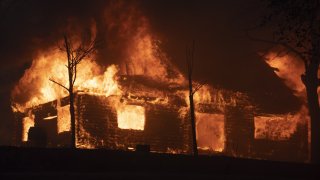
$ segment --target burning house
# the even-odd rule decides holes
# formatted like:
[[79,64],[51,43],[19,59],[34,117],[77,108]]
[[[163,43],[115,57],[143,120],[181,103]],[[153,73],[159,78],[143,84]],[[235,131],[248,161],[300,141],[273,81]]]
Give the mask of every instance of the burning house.
[[[121,57],[117,65],[101,65],[95,59],[95,55],[83,60],[79,65],[77,71],[77,78],[74,85],[75,126],[76,148],[104,148],[116,150],[134,150],[142,146],[149,148],[151,152],[192,154],[192,134],[189,107],[187,81],[179,69],[175,67],[166,54],[161,51],[158,38],[151,32],[147,18],[143,16],[133,8],[128,8],[128,15],[113,18],[112,10],[107,12],[105,20],[110,24],[109,31],[121,33],[116,41],[125,41],[120,43]],[[280,114],[267,113],[257,109],[250,97],[244,93],[214,87],[210,85],[205,85],[194,94],[194,100],[196,120],[196,134],[199,152],[203,154],[219,154],[240,157],[278,160],[301,161],[308,161],[309,135],[307,118],[307,112],[303,107],[299,112]],[[15,145],[20,146],[36,146],[53,148],[70,147],[71,143],[71,129],[69,95],[64,89],[49,81],[52,76],[64,86],[68,86],[68,76],[65,66],[66,54],[54,48],[49,48],[39,52],[12,92],[13,108],[16,117],[15,124]],[[92,34],[96,34],[96,24],[93,22]],[[80,38],[75,38],[75,44],[81,44]],[[131,19],[136,19],[137,23],[133,23]],[[115,48],[117,44],[110,48]]]
[[[78,90],[75,97],[76,131],[76,148],[104,148],[118,150],[135,150],[137,146],[142,145],[149,147],[151,152],[188,154],[192,153],[191,123],[189,116],[188,104],[180,93],[186,88],[173,84],[160,84],[142,76],[121,76],[117,77],[122,94],[107,96]],[[294,127],[285,126],[295,124],[286,122],[289,117],[282,115],[270,115],[258,116],[248,97],[244,94],[225,90],[204,87],[202,93],[210,95],[210,99],[201,95],[202,101],[196,101],[196,121],[198,148],[203,154],[224,154],[239,157],[248,157],[279,160],[289,160],[306,161],[308,152],[308,140],[306,124],[299,124]],[[59,147],[69,147],[71,142],[69,104],[68,96],[29,109],[16,120],[20,123],[20,128],[17,132],[17,144],[30,146]],[[289,154],[290,149],[295,149],[298,153]],[[281,131],[281,127],[293,132]]]
[[[154,82],[144,77],[138,76],[121,76],[119,79],[119,85],[124,93],[120,95],[105,96],[82,91],[78,91],[75,98],[76,124],[76,146],[79,148],[104,148],[128,150],[134,150],[137,145],[146,145],[150,146],[150,150],[155,152],[176,153],[191,153],[191,127],[188,106],[183,97],[179,95],[179,91],[183,92],[184,88],[171,84],[164,90],[160,90],[153,87]],[[204,151],[219,152],[223,152],[226,145],[232,153],[232,148],[228,146],[236,141],[230,140],[236,136],[231,130],[225,133],[225,119],[230,122],[229,126],[238,119],[234,113],[236,108],[239,114],[252,113],[244,112],[242,107],[237,107],[237,101],[244,101],[239,94],[232,95],[231,92],[217,90],[213,92],[218,103],[198,103],[196,114],[197,120],[197,135],[199,143],[199,148]],[[18,121],[22,122],[21,129],[22,133],[18,133],[21,137],[16,138],[23,140],[19,143],[25,142],[27,146],[38,146],[43,144],[30,143],[34,141],[42,141],[36,138],[42,137],[46,137],[46,143],[45,147],[68,147],[71,143],[65,140],[70,138],[70,119],[68,97],[64,97],[26,110],[27,113],[20,117]],[[39,137],[32,135],[31,131],[37,130],[41,129],[43,133],[39,132]],[[254,128],[252,123],[249,119],[243,128],[249,123],[249,128]],[[243,153],[248,153],[248,147],[243,147]],[[229,144],[225,145],[226,137],[230,139]],[[225,106],[229,108],[232,113],[225,111]],[[29,118],[28,114],[33,114]],[[242,132],[247,132],[245,128]],[[165,89],[162,85],[161,89]],[[226,99],[228,95],[230,99]]]

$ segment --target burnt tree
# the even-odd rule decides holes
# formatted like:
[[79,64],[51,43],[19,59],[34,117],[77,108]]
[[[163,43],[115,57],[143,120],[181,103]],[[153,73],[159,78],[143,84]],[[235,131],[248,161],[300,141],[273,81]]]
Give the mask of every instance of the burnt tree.
[[[320,85],[318,75],[319,69],[320,47],[320,0],[314,0],[303,1],[297,0],[285,0],[281,1],[275,0],[265,0],[269,11],[267,15],[261,21],[258,26],[246,31],[248,37],[252,40],[271,44],[279,48],[280,47],[280,51],[287,53],[295,54],[304,64],[305,72],[301,75],[301,79],[306,88],[307,99],[307,103],[311,120],[311,163],[320,163],[320,116],[319,99],[317,90]],[[269,26],[273,29],[272,38],[267,39],[263,38],[252,37],[249,33]]]
[[194,100],[193,98],[194,94],[203,86],[200,84],[193,84],[192,75],[193,75],[194,57],[194,51],[195,43],[193,42],[191,47],[187,47],[186,50],[186,64],[188,80],[189,97],[190,109],[190,115],[192,130],[192,136],[193,148],[193,152],[194,156],[198,156],[197,142],[196,137],[196,125],[195,120],[196,122]]
[[77,66],[78,64],[92,53],[93,53],[97,46],[97,44],[96,40],[91,41],[87,43],[80,44],[77,48],[73,48],[73,44],[72,43],[69,39],[65,34],[64,39],[64,47],[61,49],[66,52],[67,58],[67,63],[66,67],[68,72],[68,87],[67,87],[61,83],[56,81],[55,80],[50,78],[49,80],[65,89],[69,94],[70,111],[71,123],[71,146],[72,148],[76,148],[75,126],[75,119],[74,98],[74,86],[77,76]]

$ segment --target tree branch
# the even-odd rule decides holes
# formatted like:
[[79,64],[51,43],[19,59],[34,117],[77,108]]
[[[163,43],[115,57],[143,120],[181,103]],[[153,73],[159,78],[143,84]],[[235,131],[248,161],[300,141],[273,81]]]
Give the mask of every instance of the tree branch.
[[246,35],[250,40],[255,41],[267,43],[271,44],[280,45],[286,48],[296,54],[299,58],[303,60],[305,64],[307,64],[307,60],[302,54],[302,53],[297,50],[289,45],[285,43],[276,41],[269,40],[256,38],[251,36],[250,36],[248,32],[246,32]]
[[75,59],[74,57],[75,61],[75,64],[79,64],[84,58],[90,54],[96,49],[97,43],[98,42],[94,41],[86,48],[84,48],[81,46],[77,49]]
[[69,92],[69,89],[60,83],[50,78],[49,80],[58,85],[65,89]]
[[198,84],[194,89],[192,93],[192,95],[193,95],[205,85],[207,84]]
[[75,65],[74,68],[73,78],[72,85],[73,86],[76,80],[77,74],[77,65]]

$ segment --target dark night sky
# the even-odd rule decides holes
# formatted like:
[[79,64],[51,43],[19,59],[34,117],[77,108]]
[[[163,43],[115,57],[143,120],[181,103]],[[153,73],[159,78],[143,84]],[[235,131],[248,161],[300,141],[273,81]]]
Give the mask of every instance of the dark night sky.
[[[163,37],[163,48],[177,67],[183,71],[185,66],[185,46],[193,40],[196,40],[196,48],[195,75],[197,80],[229,89],[238,90],[249,93],[264,108],[271,111],[280,111],[289,107],[297,107],[298,100],[293,97],[292,93],[282,82],[260,57],[255,55],[255,51],[264,47],[263,45],[251,42],[243,36],[243,30],[254,25],[262,14],[263,10],[261,1],[251,0],[235,1],[231,0],[211,1],[202,1],[168,0],[154,1],[146,0],[138,2],[140,10],[148,17],[151,23],[152,30]],[[0,73],[0,144],[10,144],[13,116],[10,109],[10,93],[13,86],[23,74],[24,70],[30,66],[33,57],[37,49],[52,46],[61,37],[68,18],[75,18],[77,23],[85,26],[92,18],[96,20],[98,25],[98,33],[105,32],[99,24],[108,1],[99,0],[95,1],[85,0],[81,1],[71,0],[66,2],[61,0],[50,1],[32,0],[28,1],[1,1],[0,24],[0,56],[1,60]],[[107,56],[112,56],[106,49]]]

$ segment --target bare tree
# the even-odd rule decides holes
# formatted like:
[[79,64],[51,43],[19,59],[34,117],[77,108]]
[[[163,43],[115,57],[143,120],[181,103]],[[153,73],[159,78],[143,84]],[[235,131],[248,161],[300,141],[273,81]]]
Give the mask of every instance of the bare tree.
[[273,29],[273,34],[272,38],[267,39],[252,37],[247,30],[247,36],[252,40],[270,44],[273,46],[282,47],[282,52],[295,54],[304,64],[305,72],[301,75],[301,79],[306,88],[307,94],[307,101],[311,122],[311,162],[316,163],[320,163],[320,111],[317,90],[320,84],[320,81],[318,77],[320,57],[320,0],[314,0],[303,1],[297,0],[266,0],[268,7],[271,12],[263,18],[262,23],[250,31],[253,31],[270,25]]
[[76,148],[76,144],[75,125],[75,119],[74,98],[74,86],[77,76],[77,65],[83,60],[91,54],[97,48],[97,44],[96,40],[91,41],[87,44],[82,44],[76,48],[74,50],[72,42],[69,39],[65,34],[64,39],[64,46],[62,49],[66,52],[67,58],[67,63],[66,67],[68,72],[68,78],[69,86],[67,87],[51,78],[49,80],[63,88],[69,93],[70,110],[71,124],[71,146],[72,148]]
[[195,111],[193,95],[204,85],[199,84],[195,84],[194,86],[192,79],[194,62],[194,54],[195,44],[193,40],[192,46],[186,48],[186,64],[188,79],[189,94],[190,110],[190,115],[192,128],[192,132],[193,150],[194,156],[198,156],[197,142],[196,137],[196,129],[195,120],[196,122],[195,115]]

